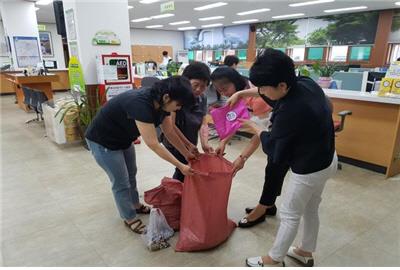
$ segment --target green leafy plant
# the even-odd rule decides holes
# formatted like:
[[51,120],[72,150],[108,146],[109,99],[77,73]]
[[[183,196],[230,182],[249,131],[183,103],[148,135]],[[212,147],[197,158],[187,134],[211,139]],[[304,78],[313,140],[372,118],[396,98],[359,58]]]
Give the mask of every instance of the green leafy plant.
[[310,71],[307,66],[303,65],[301,66],[299,66],[298,69],[299,75],[304,76],[310,77]]
[[316,62],[312,67],[315,73],[316,73],[321,77],[331,77],[336,70],[337,70],[337,66],[333,64],[329,64],[321,65],[321,63],[320,62]]
[[168,75],[173,76],[171,75],[176,75],[178,72],[181,65],[182,64],[172,61],[170,61],[167,66],[167,69]]
[[71,91],[72,97],[73,95],[73,100],[69,101],[62,105],[55,115],[55,117],[61,114],[60,123],[65,120],[68,114],[68,121],[72,123],[76,122],[79,128],[79,132],[83,141],[85,137],[84,135],[87,128],[93,120],[99,110],[101,106],[99,99],[98,89],[96,89],[95,104],[91,104],[87,95],[85,94],[75,93]]

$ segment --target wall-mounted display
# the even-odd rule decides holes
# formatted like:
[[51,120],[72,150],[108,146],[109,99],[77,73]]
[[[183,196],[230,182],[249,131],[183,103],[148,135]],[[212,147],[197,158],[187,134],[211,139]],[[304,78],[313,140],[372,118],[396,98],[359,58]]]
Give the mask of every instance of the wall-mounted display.
[[39,38],[35,37],[15,36],[13,37],[15,52],[17,61],[17,65],[20,69],[21,68],[32,66],[36,67],[37,64],[41,62],[38,39]]
[[313,46],[318,45],[326,46],[341,45],[349,45],[370,44],[374,44],[379,15],[379,11],[366,12],[335,15],[311,18],[286,20],[267,22],[257,24],[256,31],[256,44],[258,48],[264,48],[268,47],[277,48],[286,48],[299,45]]
[[53,49],[51,34],[51,32],[45,31],[40,31],[39,34],[40,43],[41,47],[41,52],[43,57],[52,57],[54,56]]
[[192,50],[200,50],[235,49],[247,49],[248,45],[249,35],[249,25],[237,25],[239,26],[218,27],[214,28],[210,28],[195,30],[185,31],[184,34],[185,45],[185,49]]

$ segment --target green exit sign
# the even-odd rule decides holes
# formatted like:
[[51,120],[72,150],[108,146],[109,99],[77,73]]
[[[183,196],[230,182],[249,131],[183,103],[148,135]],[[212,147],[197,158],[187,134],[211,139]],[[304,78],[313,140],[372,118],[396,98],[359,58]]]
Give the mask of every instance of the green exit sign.
[[170,11],[174,11],[175,10],[174,1],[171,1],[167,2],[160,4],[160,8],[161,12],[162,13]]
[[38,24],[38,30],[41,31],[45,31],[46,29],[46,25]]

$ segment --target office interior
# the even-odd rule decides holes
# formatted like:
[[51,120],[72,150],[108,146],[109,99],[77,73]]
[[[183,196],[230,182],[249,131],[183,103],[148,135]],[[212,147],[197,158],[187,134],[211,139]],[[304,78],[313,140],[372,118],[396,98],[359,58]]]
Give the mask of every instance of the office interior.
[[[245,267],[245,258],[266,253],[274,242],[280,223],[280,206],[288,184],[284,181],[281,195],[277,199],[278,214],[251,228],[235,228],[227,240],[212,249],[190,252],[178,252],[174,250],[181,232],[177,232],[168,240],[170,247],[151,252],[141,236],[134,233],[122,223],[113,199],[108,176],[97,164],[86,145],[77,110],[65,111],[65,104],[79,104],[99,110],[111,99],[123,92],[139,90],[159,80],[178,75],[192,62],[203,62],[213,71],[224,65],[225,57],[233,55],[240,59],[236,71],[248,78],[255,59],[266,48],[273,48],[286,54],[295,62],[296,74],[309,77],[319,84],[333,106],[332,117],[335,124],[335,146],[339,161],[338,172],[327,181],[319,209],[320,227],[314,262],[315,267],[389,267],[400,266],[400,68],[400,12],[400,2],[393,0],[350,1],[346,0],[302,0],[256,1],[109,0],[2,0],[0,6],[1,194],[1,266],[21,267]],[[264,181],[264,169],[268,159],[260,146],[232,180],[227,209],[227,216],[236,223],[245,215],[244,208],[257,205]],[[163,178],[172,176],[175,167],[160,158],[140,138],[135,142],[136,160],[138,165],[137,182],[140,200],[144,200],[144,192],[159,186]],[[240,130],[226,147],[224,158],[233,162],[250,140],[251,134]],[[218,134],[210,128],[209,143],[215,149],[219,143]],[[300,262],[285,257],[286,266],[301,267]],[[140,217],[144,224],[149,224],[149,214]],[[321,74],[321,68],[331,68],[327,74]],[[164,64],[163,52],[167,52],[169,59]],[[301,239],[300,233],[294,242]]]

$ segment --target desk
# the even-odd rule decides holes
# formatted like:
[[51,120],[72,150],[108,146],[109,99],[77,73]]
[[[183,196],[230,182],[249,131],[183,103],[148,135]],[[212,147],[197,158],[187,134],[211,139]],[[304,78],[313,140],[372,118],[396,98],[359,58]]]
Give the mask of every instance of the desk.
[[400,99],[394,98],[379,97],[370,93],[353,91],[324,89],[325,94],[330,97],[334,108],[334,119],[338,118],[337,113],[344,110],[350,110],[353,114],[346,117],[345,127],[343,131],[337,134],[336,141],[336,149],[339,156],[346,157],[355,160],[383,167],[386,171],[386,176],[390,177],[400,173]]
[[14,84],[14,88],[16,93],[18,105],[20,108],[26,111],[29,111],[28,107],[24,103],[24,95],[22,89],[23,86],[29,87],[44,92],[48,99],[51,100],[53,99],[52,82],[55,82],[59,80],[59,76],[54,74],[49,74],[45,76],[25,76],[20,73],[14,73],[12,74],[6,74],[7,79]]

